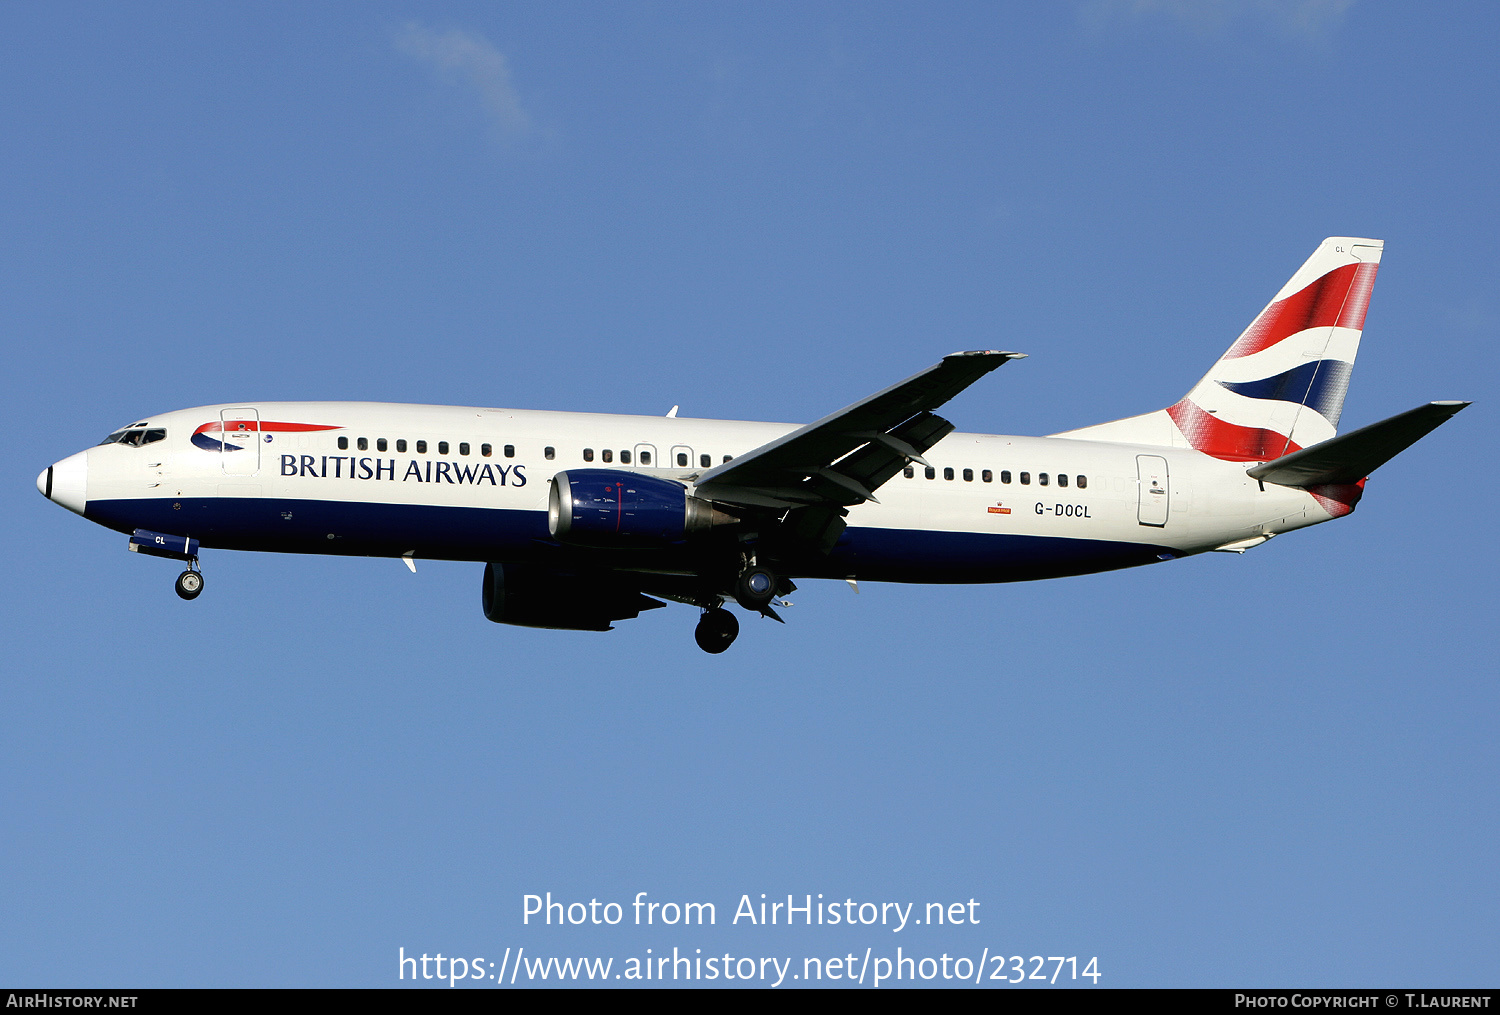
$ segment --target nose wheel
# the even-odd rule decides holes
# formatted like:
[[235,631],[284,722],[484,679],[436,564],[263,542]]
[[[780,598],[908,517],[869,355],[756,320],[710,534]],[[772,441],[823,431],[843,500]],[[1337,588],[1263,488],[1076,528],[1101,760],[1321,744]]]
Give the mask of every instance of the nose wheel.
[[200,596],[204,583],[203,576],[200,572],[190,567],[179,575],[176,580],[175,587],[176,595],[185,600],[192,600]]
[[711,654],[723,653],[733,642],[739,633],[739,624],[735,616],[725,609],[718,607],[704,611],[695,631],[695,639],[700,648]]

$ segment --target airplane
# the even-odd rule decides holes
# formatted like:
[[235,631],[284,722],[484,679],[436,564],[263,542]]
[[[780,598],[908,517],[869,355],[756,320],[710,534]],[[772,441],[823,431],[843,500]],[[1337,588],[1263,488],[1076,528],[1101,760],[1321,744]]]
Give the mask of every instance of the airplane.
[[928,583],[991,583],[1050,578],[1160,563],[1208,551],[1244,552],[1280,534],[1352,513],[1371,472],[1470,404],[1434,401],[1341,436],[1336,430],[1384,244],[1377,239],[1327,238],[1197,384],[1169,408],[1042,437],[965,434],[933,411],[988,373],[1025,354],[990,350],[953,353],[927,369],[805,426],[656,416],[351,402],[239,402],[173,411],[136,421],[42,471],[37,487],[50,501],[129,537],[129,550],[186,562],[175,592],[190,601],[203,591],[198,552],[208,548],[388,557],[483,562],[482,613],[499,624],[599,632],[672,600],[700,609],[695,641],[710,654],[726,651],[740,630],[728,603],[776,620],[799,579]]

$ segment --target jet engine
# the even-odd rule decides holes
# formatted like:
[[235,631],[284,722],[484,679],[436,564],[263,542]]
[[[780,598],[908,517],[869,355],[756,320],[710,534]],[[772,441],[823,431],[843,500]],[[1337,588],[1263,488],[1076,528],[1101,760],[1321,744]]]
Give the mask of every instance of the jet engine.
[[688,535],[740,520],[691,495],[684,483],[620,470],[586,469],[560,472],[550,482],[548,525],[552,536],[560,541],[596,547],[659,547],[682,541]]

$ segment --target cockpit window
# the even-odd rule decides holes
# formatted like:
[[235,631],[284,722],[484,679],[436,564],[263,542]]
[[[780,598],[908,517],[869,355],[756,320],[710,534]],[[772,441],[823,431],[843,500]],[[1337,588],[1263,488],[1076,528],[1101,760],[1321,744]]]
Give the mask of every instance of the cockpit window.
[[110,434],[99,445],[118,443],[130,446],[140,446],[157,442],[165,439],[167,430],[156,428],[151,429],[135,428],[126,428]]

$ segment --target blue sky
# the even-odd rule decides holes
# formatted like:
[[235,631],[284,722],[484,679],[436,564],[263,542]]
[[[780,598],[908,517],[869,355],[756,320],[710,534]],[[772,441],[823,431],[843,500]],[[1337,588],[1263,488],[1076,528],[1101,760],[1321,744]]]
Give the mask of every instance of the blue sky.
[[[489,4],[9,5],[0,14],[0,221],[7,463],[0,509],[13,543],[0,600],[8,651],[0,695],[0,979],[19,986],[395,985],[398,950],[499,959],[503,952],[636,957],[676,948],[739,955],[1093,955],[1111,986],[1494,985],[1498,965],[1495,555],[1488,534],[1498,332],[1496,10],[1479,2],[1426,10],[1365,0],[1085,0],[1055,4]],[[1028,351],[944,410],[962,430],[1043,434],[1160,407],[1184,393],[1325,235],[1388,241],[1343,422],[1359,426],[1435,398],[1475,399],[1471,409],[1376,474],[1354,516],[1233,557],[1214,554],[1135,571],[1027,585],[947,587],[805,583],[784,626],[752,622],[724,657],[698,651],[687,607],[655,611],[604,636],[495,627],[479,613],[479,565],[209,553],[204,597],[177,601],[171,564],[125,553],[125,539],[51,506],[33,491],[36,471],[144,414],[218,401],[345,398],[808,421],[966,347]],[[884,902],[979,901],[980,925],[889,929],[729,925],[741,894]],[[713,901],[714,928],[523,927],[522,896],[549,891],[567,901]]]

